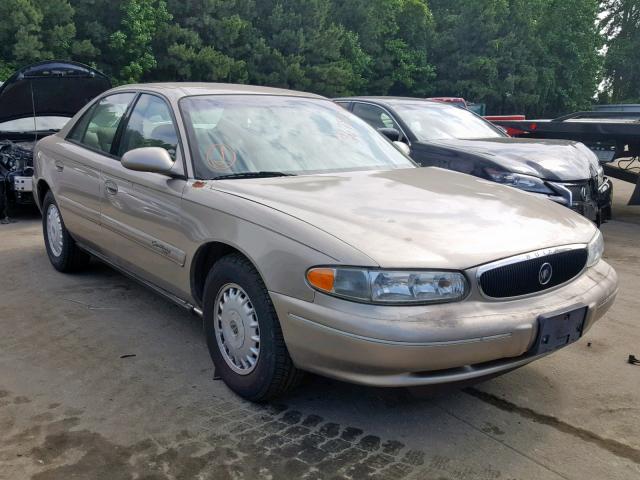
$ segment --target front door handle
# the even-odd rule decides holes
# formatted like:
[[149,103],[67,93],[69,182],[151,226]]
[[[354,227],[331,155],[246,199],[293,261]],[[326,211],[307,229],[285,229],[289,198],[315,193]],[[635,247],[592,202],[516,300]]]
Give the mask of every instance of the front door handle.
[[107,193],[111,195],[116,195],[118,192],[118,187],[116,183],[112,181],[108,180],[105,183],[105,188]]
[[54,164],[55,167],[58,172],[62,172],[64,168],[64,167],[63,163],[59,161],[55,161]]

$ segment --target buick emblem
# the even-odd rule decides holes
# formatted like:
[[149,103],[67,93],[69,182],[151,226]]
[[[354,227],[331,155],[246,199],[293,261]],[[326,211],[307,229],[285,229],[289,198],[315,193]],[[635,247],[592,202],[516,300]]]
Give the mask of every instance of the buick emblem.
[[552,277],[553,270],[551,264],[547,262],[545,262],[545,263],[541,265],[538,278],[540,285],[547,285],[550,281]]

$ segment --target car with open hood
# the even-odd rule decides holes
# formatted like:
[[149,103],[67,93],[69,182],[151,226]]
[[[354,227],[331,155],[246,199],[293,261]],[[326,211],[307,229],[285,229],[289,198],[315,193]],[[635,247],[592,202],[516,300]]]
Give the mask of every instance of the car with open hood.
[[406,144],[408,153],[414,161],[423,166],[436,166],[469,174],[545,197],[570,208],[599,224],[611,218],[612,182],[606,178],[596,155],[582,143],[563,140],[519,139],[508,136],[503,129],[497,127],[470,111],[441,102],[415,98],[393,97],[351,97],[334,100],[364,120],[389,138]]
[[104,74],[88,66],[74,62],[53,60],[40,62],[26,66],[18,70],[6,81],[0,85],[0,221],[7,216],[6,207],[11,204],[32,204],[32,151],[36,141],[61,129],[83,106],[97,95],[111,88],[111,82]]
[[580,339],[610,307],[617,293],[617,273],[602,259],[603,238],[594,223],[556,203],[472,176],[439,168],[420,168],[368,124],[324,97],[301,92],[243,85],[174,83],[121,86],[102,94],[57,133],[39,141],[35,151],[35,195],[43,214],[43,233],[49,262],[62,273],[85,268],[92,256],[126,273],[179,305],[202,316],[207,343],[217,374],[238,394],[259,402],[291,390],[304,370],[364,385],[407,386],[474,380],[512,370]]

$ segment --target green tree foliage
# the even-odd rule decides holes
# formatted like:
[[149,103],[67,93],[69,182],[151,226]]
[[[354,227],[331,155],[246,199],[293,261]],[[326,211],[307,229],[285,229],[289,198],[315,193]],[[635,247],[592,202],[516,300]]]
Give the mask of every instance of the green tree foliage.
[[480,102],[487,103],[489,111],[499,113],[519,113],[553,115],[587,107],[597,90],[602,59],[598,52],[603,44],[597,28],[598,0],[460,0],[453,2],[446,0],[432,0],[430,4],[437,21],[437,39],[434,45],[434,59],[437,70],[437,79],[434,84],[437,94],[461,96]]
[[434,94],[446,96],[460,96],[474,101],[488,103],[490,111],[495,111],[496,107],[501,107],[502,99],[508,95],[510,88],[503,83],[506,79],[500,79],[498,72],[499,56],[504,50],[501,37],[502,27],[508,18],[508,0],[489,0],[481,2],[473,0],[460,0],[453,2],[446,0],[431,0],[430,5],[436,20],[436,35],[432,51],[433,60],[436,66],[436,79],[434,83]]
[[430,91],[434,72],[433,66],[429,62],[430,43],[433,37],[433,20],[426,2],[422,0],[352,0],[348,2],[334,2],[335,18],[340,18],[345,27],[357,34],[364,52],[371,59],[364,64],[366,82],[361,92],[371,94],[405,94],[424,95]]
[[120,28],[121,16],[121,2],[109,0],[70,0],[75,11],[76,41],[72,48],[72,58],[81,62],[97,66],[105,73],[117,79],[118,74],[116,62],[109,54],[109,43],[112,33]]
[[600,9],[599,0],[549,0],[544,6],[538,29],[542,49],[539,55],[543,62],[539,69],[537,84],[539,95],[537,102],[530,110],[544,115],[565,113],[573,111],[588,109],[593,102],[593,98],[601,79],[602,59],[600,52],[604,43],[597,24],[597,19]]
[[40,37],[42,44],[42,50],[40,55],[43,59],[52,58],[64,58],[70,56],[72,47],[75,39],[76,31],[74,20],[74,10],[68,0],[33,0],[33,5],[42,14],[42,20],[40,26]]
[[608,48],[605,63],[605,98],[615,102],[640,102],[640,0],[606,0],[604,4],[604,14],[601,25],[608,40],[607,44]]
[[312,91],[330,96],[357,94],[427,96],[462,96],[471,101],[486,103],[490,113],[525,113],[531,115],[553,115],[587,107],[605,78],[603,97],[616,101],[640,100],[640,0],[194,0],[4,0],[0,1],[0,79],[6,78],[15,68],[34,61],[53,58],[72,59],[95,66],[113,78],[114,83],[167,80],[251,83]]
[[[281,86],[305,90],[319,91],[329,95],[345,95],[360,88],[363,82],[361,75],[365,66],[369,60],[360,47],[354,34],[332,20],[331,10],[332,6],[330,0],[260,0],[256,5],[256,17],[253,23],[262,38],[261,47],[257,52],[249,54],[250,63],[260,64],[262,60],[273,64],[275,68],[253,70],[251,77],[259,83],[268,83],[271,78]],[[280,72],[280,78],[272,78],[273,72]]]
[[120,67],[119,72],[119,77],[125,84],[139,81],[145,72],[153,70],[157,65],[156,58],[152,49],[152,42],[157,33],[173,17],[168,11],[164,0],[123,0],[121,7],[122,15],[120,29],[111,34],[109,44],[112,57]]
[[0,63],[9,66],[14,66],[35,61],[42,58],[42,43],[40,35],[43,16],[42,12],[29,0],[3,0],[0,4],[0,47]]

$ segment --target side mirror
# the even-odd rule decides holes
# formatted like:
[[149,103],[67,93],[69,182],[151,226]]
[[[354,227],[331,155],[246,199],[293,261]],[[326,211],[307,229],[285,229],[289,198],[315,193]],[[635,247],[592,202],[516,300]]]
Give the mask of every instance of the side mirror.
[[136,171],[158,173],[168,175],[174,164],[174,162],[168,152],[164,148],[158,147],[143,147],[128,151],[121,157],[121,163],[125,168]]
[[396,128],[378,128],[377,131],[386,137],[393,142],[398,141],[400,140],[401,134]]
[[403,153],[407,156],[410,156],[411,151],[409,146],[406,143],[398,141],[393,141],[394,146]]

